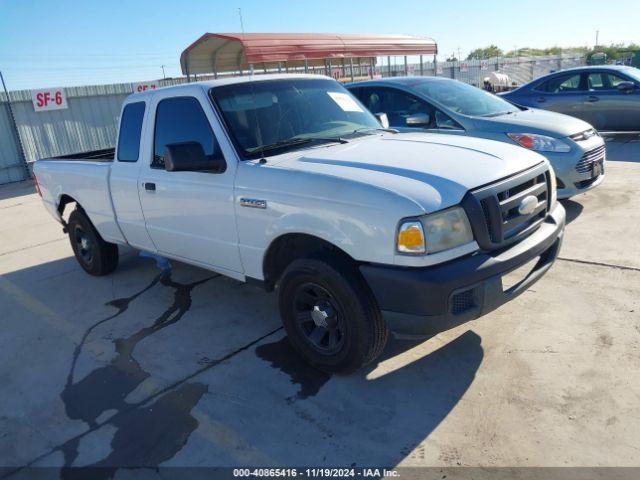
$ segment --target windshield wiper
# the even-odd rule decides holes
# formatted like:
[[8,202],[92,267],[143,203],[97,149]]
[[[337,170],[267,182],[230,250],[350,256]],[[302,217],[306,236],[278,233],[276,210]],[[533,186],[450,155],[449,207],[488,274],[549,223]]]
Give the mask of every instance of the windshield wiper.
[[506,115],[516,113],[513,111],[504,111],[500,112],[492,113],[489,114],[481,115],[481,117],[496,117],[502,115]]
[[359,133],[370,130],[377,131],[381,131],[391,133],[399,133],[399,130],[393,128],[373,127],[363,127],[365,128],[360,128],[353,131],[352,134]]
[[294,147],[297,147],[314,143],[338,143],[343,144],[348,143],[348,140],[338,137],[303,137],[305,138],[297,137],[287,139],[272,143],[267,145],[254,147],[246,150],[250,154]]

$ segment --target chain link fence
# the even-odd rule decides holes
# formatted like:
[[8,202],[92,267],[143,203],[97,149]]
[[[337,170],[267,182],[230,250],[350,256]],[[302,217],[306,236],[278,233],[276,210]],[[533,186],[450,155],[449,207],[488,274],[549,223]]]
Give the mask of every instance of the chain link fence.
[[492,72],[506,74],[509,79],[509,86],[514,87],[519,86],[541,76],[554,71],[586,65],[586,56],[577,54],[561,54],[563,55],[528,57],[496,57],[480,60],[468,60],[444,62],[434,62],[412,63],[390,64],[390,59],[382,59],[381,63],[376,66],[376,75],[384,77],[414,75],[438,76],[456,79],[481,88],[485,78]]

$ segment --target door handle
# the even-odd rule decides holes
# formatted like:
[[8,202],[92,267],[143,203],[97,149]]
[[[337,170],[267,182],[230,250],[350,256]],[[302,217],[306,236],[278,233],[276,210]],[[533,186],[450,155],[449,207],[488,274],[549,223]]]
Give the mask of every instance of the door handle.
[[145,182],[144,185],[145,190],[150,191],[155,191],[156,189],[156,184],[151,182]]
[[547,100],[543,97],[538,97],[536,100],[537,102],[542,103],[546,101]]
[[592,103],[595,102],[599,101],[599,98],[595,96],[589,96],[587,99],[587,101]]

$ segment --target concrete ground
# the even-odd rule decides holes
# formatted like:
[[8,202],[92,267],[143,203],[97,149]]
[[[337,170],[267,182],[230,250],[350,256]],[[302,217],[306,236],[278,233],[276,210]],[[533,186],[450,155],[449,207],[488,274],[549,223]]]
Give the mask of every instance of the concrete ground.
[[[391,341],[379,363],[347,377],[324,375],[305,366],[289,349],[281,328],[274,295],[176,262],[169,277],[162,277],[154,261],[126,251],[116,273],[99,279],[86,275],[76,263],[62,230],[47,214],[29,183],[0,187],[0,466],[206,466],[265,465],[357,466],[639,466],[640,457],[640,138],[627,138],[610,142],[606,181],[597,189],[565,202],[570,219],[561,256],[547,276],[510,304],[487,316],[419,343]],[[107,470],[107,476],[126,477],[126,471]]]

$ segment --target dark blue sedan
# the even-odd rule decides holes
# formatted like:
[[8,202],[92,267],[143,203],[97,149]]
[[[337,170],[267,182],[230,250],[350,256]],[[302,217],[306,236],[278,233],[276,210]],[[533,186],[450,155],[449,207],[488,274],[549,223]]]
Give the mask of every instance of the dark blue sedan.
[[574,116],[587,122],[600,131],[640,131],[640,70],[634,67],[622,66],[602,66],[581,67],[548,74],[511,91],[499,95],[517,105],[549,110]]

